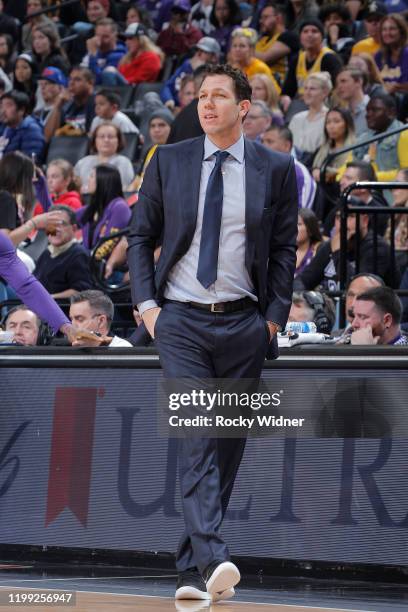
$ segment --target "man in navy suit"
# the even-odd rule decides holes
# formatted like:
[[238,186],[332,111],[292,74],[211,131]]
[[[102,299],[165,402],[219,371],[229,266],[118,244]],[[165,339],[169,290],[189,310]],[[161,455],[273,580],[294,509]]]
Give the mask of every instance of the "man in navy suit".
[[[128,251],[133,302],[138,308],[149,334],[154,336],[165,378],[224,379],[259,379],[265,354],[277,357],[276,332],[285,326],[290,308],[295,264],[297,225],[297,189],[293,161],[290,156],[271,151],[243,138],[242,123],[251,106],[251,89],[245,76],[230,66],[210,66],[199,92],[198,113],[205,136],[158,148],[147,169],[133,219]],[[232,596],[240,577],[238,569],[229,559],[228,549],[220,534],[220,526],[226,510],[245,445],[245,439],[186,438],[179,440],[180,484],[185,524],[176,557],[179,578],[176,593],[176,599],[225,599]],[[153,254],[159,236],[162,240],[161,254],[155,270]]]

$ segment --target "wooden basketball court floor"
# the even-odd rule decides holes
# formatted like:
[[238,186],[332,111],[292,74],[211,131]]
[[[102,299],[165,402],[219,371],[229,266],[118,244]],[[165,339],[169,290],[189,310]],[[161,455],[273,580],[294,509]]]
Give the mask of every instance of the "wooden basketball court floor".
[[[90,569],[84,570],[75,565],[67,566],[61,571],[39,566],[23,566],[1,565],[0,570],[0,611],[28,612],[29,608],[42,612],[145,612],[339,612],[408,612],[408,585],[393,585],[377,583],[361,583],[326,581],[313,581],[282,578],[244,578],[240,584],[234,599],[214,604],[208,602],[174,601],[175,575],[154,570],[134,570],[119,568]],[[32,603],[28,603],[27,594],[68,593],[75,593],[75,602],[70,605]],[[25,606],[20,604],[25,593]]]

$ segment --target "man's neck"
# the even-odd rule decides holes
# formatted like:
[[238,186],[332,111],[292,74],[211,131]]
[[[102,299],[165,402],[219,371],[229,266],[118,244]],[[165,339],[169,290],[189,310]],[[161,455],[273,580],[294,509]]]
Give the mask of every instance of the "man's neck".
[[386,345],[395,341],[399,338],[401,334],[401,330],[399,325],[394,325],[389,328],[385,330],[379,341],[379,344],[384,345]]
[[306,58],[306,60],[310,62],[311,61],[315,60],[318,56],[322,49],[322,48],[320,45],[318,48],[316,47],[309,49],[305,50]]
[[82,106],[86,104],[90,97],[90,94],[86,94],[84,95],[78,95],[73,97],[73,100],[77,106]]
[[217,146],[219,150],[225,150],[235,144],[240,139],[242,135],[241,129],[239,132],[234,131],[234,133],[230,132],[224,135],[220,134],[209,136],[208,134],[207,136],[212,143]]
[[350,101],[350,106],[353,111],[357,108],[357,106],[363,102],[364,100],[364,93],[361,89],[357,89],[354,94]]

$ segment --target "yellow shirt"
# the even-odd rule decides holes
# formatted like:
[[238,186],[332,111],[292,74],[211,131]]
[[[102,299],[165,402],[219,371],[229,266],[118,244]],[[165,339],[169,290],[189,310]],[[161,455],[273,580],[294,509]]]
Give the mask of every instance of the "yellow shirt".
[[272,74],[271,70],[265,62],[256,58],[252,58],[250,63],[244,70],[249,80],[253,76],[257,74],[264,74],[268,75],[271,79],[276,90],[280,95],[281,91],[281,88]]
[[297,92],[298,97],[304,94],[304,83],[306,79],[310,74],[322,71],[321,70],[321,63],[324,56],[329,53],[334,53],[331,49],[327,47],[322,47],[320,52],[313,64],[309,70],[306,67],[306,53],[302,49],[299,53],[296,69],[296,78],[298,87]]
[[[281,33],[280,32],[271,37],[267,36],[261,37],[257,43],[255,48],[258,53],[264,53],[270,50],[273,46],[279,37]],[[270,67],[272,74],[279,74],[280,82],[283,83],[285,79],[287,70],[287,57],[282,57],[272,65]]]
[[352,48],[352,55],[363,53],[367,53],[373,55],[380,49],[380,44],[376,42],[373,37],[368,37],[356,43]]

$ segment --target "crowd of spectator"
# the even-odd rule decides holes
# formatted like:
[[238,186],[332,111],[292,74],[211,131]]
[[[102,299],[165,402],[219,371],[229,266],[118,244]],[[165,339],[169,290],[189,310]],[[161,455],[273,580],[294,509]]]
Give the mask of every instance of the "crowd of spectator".
[[[107,326],[93,330],[107,337],[113,317],[107,305],[91,292],[96,289],[94,265],[107,285],[126,281],[126,238],[108,237],[128,227],[145,170],[157,147],[203,134],[196,114],[199,91],[208,63],[227,63],[248,75],[252,89],[252,105],[244,122],[244,135],[271,149],[294,156],[299,197],[298,248],[292,317],[312,317],[313,311],[304,293],[320,291],[332,328],[338,323],[335,304],[340,287],[340,261],[345,255],[347,292],[355,278],[362,286],[358,312],[349,322],[349,328],[360,330],[370,299],[379,313],[389,307],[395,320],[408,320],[408,309],[398,310],[398,298],[374,292],[385,284],[392,291],[408,287],[408,216],[401,210],[391,215],[371,212],[378,207],[408,209],[408,189],[393,186],[389,189],[357,188],[350,194],[348,204],[372,209],[347,216],[346,254],[341,237],[342,192],[357,181],[408,183],[408,63],[408,6],[405,0],[346,0],[339,2],[307,0],[161,0],[81,0],[68,4],[34,0],[23,3],[0,0],[0,230],[8,234],[25,264],[55,298],[72,300],[71,309],[95,306],[105,311]],[[41,322],[28,309],[18,308],[9,313],[6,326],[29,327],[31,340]],[[375,340],[359,331],[363,343],[393,343],[389,332]],[[10,287],[0,280],[0,301],[15,297]],[[369,279],[365,285],[360,274]]]

